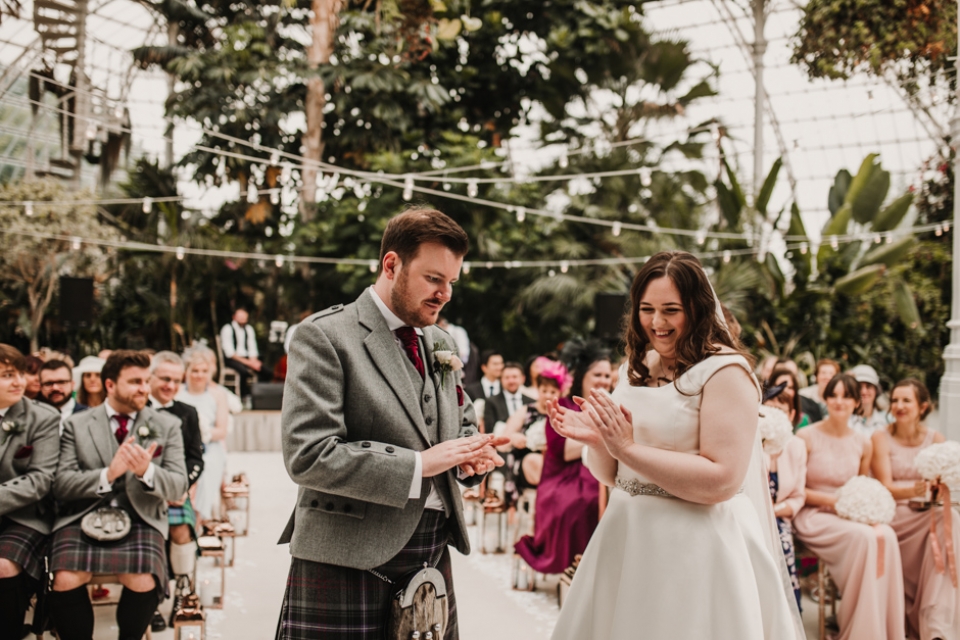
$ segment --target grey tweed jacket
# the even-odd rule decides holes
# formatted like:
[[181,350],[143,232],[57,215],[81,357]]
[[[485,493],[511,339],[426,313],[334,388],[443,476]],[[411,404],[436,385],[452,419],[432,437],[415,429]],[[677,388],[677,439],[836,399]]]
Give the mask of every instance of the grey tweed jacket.
[[[65,422],[61,442],[59,464],[54,481],[53,494],[61,504],[61,511],[54,527],[58,530],[76,521],[103,501],[104,497],[97,493],[102,469],[109,466],[119,446],[111,429],[105,405],[101,405],[74,415]],[[168,534],[167,502],[181,499],[188,487],[180,420],[171,414],[146,407],[138,413],[131,431],[134,435],[141,426],[146,425],[157,435],[149,439],[163,447],[154,458],[155,472],[152,489],[137,479],[131,471],[125,474],[124,491],[131,505],[144,522],[156,529],[166,538]]]
[[60,413],[51,406],[39,404],[25,397],[8,409],[2,423],[14,428],[9,434],[0,432],[0,517],[6,518],[44,534],[50,533],[54,517],[53,501],[49,496],[58,462]]
[[[360,569],[372,569],[394,557],[409,541],[421,518],[431,482],[450,509],[451,542],[461,553],[470,553],[455,470],[424,481],[420,499],[408,499],[415,468],[415,453],[440,442],[477,434],[476,418],[470,399],[456,388],[461,385],[460,371],[446,373],[441,387],[439,373],[434,372],[433,346],[441,340],[452,346],[452,338],[436,326],[424,328],[425,364],[435,395],[439,425],[426,425],[419,393],[406,370],[405,357],[368,289],[353,304],[334,306],[303,321],[291,341],[282,415],[283,455],[288,474],[299,485],[298,502],[279,543],[291,543],[291,554],[300,559]],[[469,486],[480,482],[479,476],[462,482]]]

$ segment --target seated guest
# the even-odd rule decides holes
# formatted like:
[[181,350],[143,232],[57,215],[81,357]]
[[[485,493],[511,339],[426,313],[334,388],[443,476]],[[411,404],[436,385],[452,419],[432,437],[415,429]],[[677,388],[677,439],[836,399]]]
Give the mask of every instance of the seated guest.
[[550,402],[559,398],[562,390],[569,384],[569,375],[565,366],[559,362],[551,362],[541,369],[538,381],[538,399],[510,417],[502,430],[496,430],[492,432],[509,438],[510,443],[500,446],[499,450],[506,453],[504,467],[506,500],[509,505],[514,505],[525,489],[536,487],[540,481],[543,465],[543,452],[547,449],[546,428],[548,407]]
[[[179,419],[146,406],[149,393],[150,357],[137,351],[119,350],[112,353],[101,371],[108,398],[102,406],[74,415],[65,422],[60,449],[60,458],[52,492],[61,507],[54,529],[49,561],[54,583],[47,599],[54,625],[60,640],[91,640],[94,628],[93,608],[86,587],[96,573],[116,574],[123,588],[116,614],[120,640],[141,639],[167,586],[167,562],[164,542],[168,533],[167,502],[181,499],[188,485]],[[132,521],[131,531],[118,541],[98,542],[82,530],[81,521],[85,514],[107,505],[124,510]]]
[[[185,374],[184,364],[180,356],[170,351],[161,351],[151,358],[150,394],[149,405],[154,409],[169,413],[180,419],[188,481],[188,490],[180,499],[168,502],[168,516],[169,526],[168,553],[173,576],[177,583],[177,596],[171,609],[170,624],[178,607],[177,599],[183,591],[192,592],[191,580],[195,570],[197,547],[195,542],[197,521],[189,494],[189,488],[195,484],[203,471],[203,446],[198,414],[195,408],[175,399]],[[158,611],[151,624],[152,631],[162,631],[166,625]]]
[[903,570],[907,633],[909,638],[955,640],[960,637],[960,589],[950,580],[951,567],[939,564],[931,536],[931,517],[935,518],[937,539],[941,555],[951,542],[946,539],[945,517],[951,518],[952,547],[960,551],[960,514],[951,508],[934,507],[933,512],[912,510],[908,503],[910,498],[926,496],[928,488],[916,469],[914,462],[918,453],[933,444],[946,441],[943,435],[922,423],[931,411],[930,393],[923,383],[915,379],[906,379],[896,384],[891,392],[891,408],[896,421],[872,434],[874,453],[871,467],[875,477],[887,487],[897,501],[896,515],[890,525],[898,537]]
[[241,395],[245,397],[251,394],[249,378],[258,379],[262,366],[259,354],[254,328],[248,324],[249,315],[245,308],[238,307],[233,314],[232,321],[221,328],[220,336],[225,366],[236,371],[240,379],[241,389]]
[[837,375],[841,373],[841,369],[840,365],[837,361],[829,359],[821,359],[816,363],[815,374],[815,384],[798,390],[801,397],[807,398],[814,401],[820,409],[821,415],[821,420],[826,418],[828,413],[827,406],[824,399],[824,393],[826,385]]
[[37,398],[40,392],[39,371],[40,367],[44,364],[44,361],[35,355],[29,355],[24,357],[25,367],[24,372],[25,382],[24,396],[32,401]]
[[859,384],[852,376],[840,374],[827,383],[823,396],[827,404],[828,418],[797,432],[807,449],[807,472],[805,506],[795,516],[793,522],[795,535],[827,565],[842,595],[838,614],[841,640],[903,640],[905,636],[904,613],[904,586],[900,554],[895,532],[887,525],[869,525],[842,518],[834,510],[837,500],[836,491],[854,476],[869,474],[873,449],[870,439],[849,428],[849,419],[859,404]]
[[212,378],[216,370],[216,354],[207,347],[200,345],[189,348],[182,358],[186,367],[186,385],[176,394],[176,399],[195,408],[197,412],[204,446],[204,471],[197,483],[195,507],[201,521],[220,519],[220,489],[226,469],[226,454],[225,441],[227,436],[230,417],[229,401],[223,388],[213,382]]
[[59,454],[59,414],[49,406],[38,404],[24,397],[25,381],[25,357],[10,345],[0,344],[0,424],[4,428],[0,446],[0,640],[20,640],[23,636],[24,619],[31,597],[41,589],[45,581],[44,558],[47,541],[53,523],[54,513],[52,501],[49,497]]
[[39,375],[41,390],[37,400],[53,406],[60,412],[62,421],[79,412],[88,409],[86,405],[76,402],[73,396],[74,384],[72,371],[68,363],[58,360],[51,360],[44,363],[39,370]]
[[871,366],[862,364],[852,368],[849,372],[860,384],[861,400],[861,406],[857,413],[851,417],[851,427],[855,430],[870,436],[878,430],[885,430],[889,424],[893,422],[892,416],[878,406],[878,399],[881,393],[880,379],[875,369]]
[[473,401],[486,399],[501,393],[500,377],[504,367],[504,360],[501,354],[494,350],[485,350],[480,357],[480,367],[482,375],[479,381],[465,386],[464,389]]
[[101,378],[101,373],[105,360],[95,356],[88,356],[83,358],[77,366],[73,368],[74,383],[77,390],[77,402],[92,408],[98,406],[104,402],[106,395]]
[[801,412],[798,416],[799,422],[797,428],[799,428],[823,420],[826,414],[821,408],[817,401],[800,394],[801,388],[799,384],[803,379],[798,366],[795,361],[787,358],[781,358],[776,361],[775,371],[788,370],[793,376],[790,386],[799,397],[800,408]]
[[[515,545],[516,552],[535,570],[542,573],[560,573],[572,563],[576,555],[583,553],[599,521],[599,483],[581,461],[584,445],[559,435],[547,421],[546,429],[547,447],[543,457],[543,468],[537,492],[534,536],[524,536]],[[572,397],[588,397],[593,389],[609,390],[612,371],[608,353],[593,342],[570,341],[561,355],[574,372],[570,394],[559,401],[562,406],[575,411],[581,410]]]
[[815,411],[815,415],[819,418],[819,408],[814,401],[804,398],[798,394],[798,381],[795,373],[786,368],[775,368],[767,382],[768,389],[780,389],[778,393],[771,398],[781,404],[785,403],[789,404],[789,411],[780,406],[790,417],[796,431],[811,424],[812,420],[810,415],[804,409],[804,402],[809,402],[811,411]]
[[487,430],[492,431],[498,422],[505,422],[512,415],[528,404],[534,403],[536,399],[523,395],[521,390],[524,380],[523,368],[519,363],[509,362],[504,365],[501,377],[502,392],[487,399],[484,411],[484,420]]

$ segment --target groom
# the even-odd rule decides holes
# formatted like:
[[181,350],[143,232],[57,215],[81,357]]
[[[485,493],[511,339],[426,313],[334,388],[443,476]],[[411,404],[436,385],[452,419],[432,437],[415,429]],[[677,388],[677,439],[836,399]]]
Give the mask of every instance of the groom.
[[382,639],[392,599],[409,574],[427,563],[445,575],[450,613],[445,639],[457,640],[458,632],[448,543],[464,554],[470,552],[457,481],[472,487],[483,474],[504,463],[493,449],[501,442],[477,432],[474,408],[462,389],[460,371],[438,362],[434,352],[456,350],[452,337],[433,325],[451,295],[469,244],[464,230],[445,214],[431,209],[411,209],[391,219],[383,233],[378,280],[351,305],[338,305],[310,317],[299,326],[290,346],[282,419],[284,461],[289,474],[299,486],[297,506],[280,540],[290,544],[292,561],[276,637],[286,640],[314,638]]

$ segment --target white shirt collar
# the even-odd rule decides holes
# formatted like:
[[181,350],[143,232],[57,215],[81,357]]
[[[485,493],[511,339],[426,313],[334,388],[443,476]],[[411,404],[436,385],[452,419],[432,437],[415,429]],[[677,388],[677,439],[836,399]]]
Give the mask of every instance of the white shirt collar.
[[4,417],[5,415],[14,405],[4,408],[0,409],[0,418]]
[[[388,327],[391,332],[408,325],[391,311],[388,306],[384,303],[375,290],[372,285],[369,289],[371,296],[382,314],[387,323]],[[414,327],[416,334],[422,336],[424,333],[422,328]]]
[[62,417],[69,417],[73,413],[76,403],[76,401],[72,396],[65,404],[60,407],[60,410]]
[[151,394],[149,397],[149,401],[154,408],[159,409],[164,409],[172,407],[174,403],[174,399],[165,404],[163,404]]
[[[114,410],[112,406],[108,400],[103,403],[107,413],[108,420],[112,420],[117,414],[118,416],[120,412]],[[129,414],[130,420],[130,426],[131,428],[134,422],[135,424],[138,412],[133,412]]]
[[502,391],[505,397],[509,399],[520,400],[522,399],[522,388],[516,391],[515,393],[511,393],[504,389]]

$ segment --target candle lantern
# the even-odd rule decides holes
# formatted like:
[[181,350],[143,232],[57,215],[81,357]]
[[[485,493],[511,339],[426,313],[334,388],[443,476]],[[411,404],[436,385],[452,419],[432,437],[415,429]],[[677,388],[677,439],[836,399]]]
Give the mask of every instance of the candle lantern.
[[233,567],[235,562],[236,548],[236,533],[234,527],[230,522],[213,521],[208,521],[203,524],[205,536],[213,536],[221,539],[224,547],[224,556],[223,560],[227,567]]
[[466,526],[472,526],[477,523],[477,512],[480,502],[481,494],[480,487],[465,490],[462,495],[463,503],[463,513]]
[[504,552],[506,543],[508,516],[504,501],[491,491],[486,497],[478,510],[480,518],[479,527],[480,553],[497,553]]
[[180,606],[175,613],[173,622],[174,640],[205,640],[205,613],[200,602],[200,598],[194,594],[190,594],[183,599]]
[[241,473],[233,477],[232,482],[224,486],[221,493],[222,503],[221,509],[226,521],[233,525],[236,536],[242,537],[247,535],[249,524],[250,505],[249,482],[245,474]]
[[514,590],[527,591],[534,591],[536,588],[536,572],[519,555],[515,554],[514,556],[512,576],[512,587]]
[[225,575],[226,561],[223,540],[216,536],[203,536],[198,539],[200,554],[196,567],[197,574],[196,589],[200,598],[200,602],[205,608],[222,609],[224,605],[225,593]]

